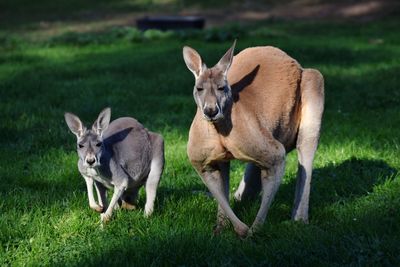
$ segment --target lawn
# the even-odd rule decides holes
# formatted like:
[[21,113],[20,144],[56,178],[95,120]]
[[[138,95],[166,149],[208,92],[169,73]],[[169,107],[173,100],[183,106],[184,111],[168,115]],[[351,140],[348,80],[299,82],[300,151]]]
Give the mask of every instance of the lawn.
[[[400,126],[400,39],[398,18],[376,22],[292,22],[266,21],[243,27],[235,26],[198,32],[163,33],[153,32],[143,34],[129,28],[113,29],[98,33],[72,33],[31,42],[5,29],[0,30],[0,260],[0,265],[30,265],[83,266],[113,265],[156,266],[160,265],[265,266],[400,266],[400,174]],[[192,97],[193,75],[187,70],[182,58],[182,47],[187,44],[197,49],[211,67],[230,45],[234,37],[238,37],[237,52],[249,46],[270,45],[280,47],[304,66],[319,69],[325,77],[326,103],[320,145],[315,159],[310,208],[310,221],[308,225],[292,222],[290,216],[294,195],[297,162],[295,151],[289,154],[283,183],[271,208],[265,225],[253,239],[243,240],[238,239],[231,227],[218,236],[212,234],[217,208],[216,202],[202,193],[207,191],[188,161],[186,151],[188,132],[196,107]],[[111,106],[113,119],[123,116],[133,116],[150,129],[161,133],[165,139],[166,165],[158,193],[154,215],[146,220],[143,215],[145,196],[141,191],[138,211],[117,211],[112,221],[102,230],[100,226],[100,216],[88,207],[85,184],[78,171],[75,139],[64,122],[63,113],[68,110],[77,114],[89,125],[105,106]],[[252,223],[260,203],[259,199],[253,202],[231,203],[239,217],[248,224]],[[235,162],[231,171],[231,189],[236,188],[243,172],[243,165]]]

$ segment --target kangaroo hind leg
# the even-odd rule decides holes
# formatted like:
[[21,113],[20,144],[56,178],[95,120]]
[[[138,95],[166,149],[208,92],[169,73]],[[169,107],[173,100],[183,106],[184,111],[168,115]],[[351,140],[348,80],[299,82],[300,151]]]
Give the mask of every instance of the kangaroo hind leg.
[[261,190],[261,169],[258,167],[253,163],[247,163],[244,175],[234,195],[235,200],[237,201],[241,201],[247,199],[256,197],[260,192]]
[[137,207],[137,200],[139,192],[140,187],[134,187],[126,190],[123,194],[121,198],[122,199],[121,208],[129,210],[135,210]]
[[298,220],[308,222],[309,198],[312,173],[312,166],[320,135],[321,120],[324,107],[324,83],[322,75],[317,70],[309,69],[305,69],[302,74],[301,89],[301,99],[302,103],[301,114],[301,118],[296,146],[298,155],[298,164],[297,181],[295,195],[294,205],[292,213],[292,219],[298,221]]
[[162,138],[158,135],[152,133],[151,135],[153,151],[153,159],[152,157],[150,172],[146,181],[145,186],[146,194],[145,215],[146,217],[150,216],[153,212],[154,208],[154,204],[158,187],[162,173],[163,172],[165,159],[164,158],[164,143]]

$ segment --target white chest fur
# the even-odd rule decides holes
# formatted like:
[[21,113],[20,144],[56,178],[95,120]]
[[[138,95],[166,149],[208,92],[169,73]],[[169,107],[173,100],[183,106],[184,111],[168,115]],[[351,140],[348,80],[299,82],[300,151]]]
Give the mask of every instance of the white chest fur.
[[110,180],[102,176],[98,170],[94,168],[87,168],[85,174],[87,176],[101,183],[105,186],[110,189],[113,188],[114,185],[113,184]]

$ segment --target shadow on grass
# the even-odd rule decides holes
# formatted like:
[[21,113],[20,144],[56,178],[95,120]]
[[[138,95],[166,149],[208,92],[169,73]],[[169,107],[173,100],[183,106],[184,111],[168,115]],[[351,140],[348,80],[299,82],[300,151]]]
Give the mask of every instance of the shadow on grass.
[[[358,197],[369,194],[373,190],[374,186],[385,183],[386,181],[394,178],[398,171],[382,160],[376,160],[352,158],[341,163],[337,166],[336,164],[331,164],[323,168],[314,170],[311,195],[312,195],[312,205],[315,207],[321,207],[336,202]],[[294,179],[288,186],[289,187],[294,187]],[[283,189],[286,190],[285,186]]]
[[[355,204],[369,195],[374,188],[392,179],[397,171],[382,161],[352,158],[337,165],[332,165],[315,170],[311,205],[311,209],[318,209],[342,202],[352,207],[341,214],[332,216],[330,220],[313,220],[311,210],[311,221],[309,225],[288,221],[290,213],[286,210],[279,210],[279,205],[291,206],[293,200],[295,181],[282,185],[278,196],[265,225],[254,239],[242,241],[235,236],[232,229],[228,228],[219,237],[211,234],[212,225],[200,226],[191,221],[188,213],[188,224],[183,226],[180,220],[177,226],[170,222],[157,224],[158,229],[151,229],[151,224],[147,233],[137,236],[115,236],[112,229],[106,231],[99,237],[103,248],[101,252],[88,253],[87,257],[75,264],[92,266],[105,265],[134,264],[139,266],[158,265],[211,265],[226,266],[240,264],[269,266],[274,265],[296,266],[300,265],[315,266],[358,262],[362,264],[388,264],[398,261],[395,247],[390,247],[391,241],[386,229],[395,227],[393,222],[400,217],[392,212],[398,205],[378,195],[378,199],[366,204],[358,204],[361,211],[358,221],[353,221],[353,211]],[[236,205],[237,214],[241,217],[245,213],[253,219],[260,200],[244,202]],[[159,198],[162,203],[168,194],[175,194],[161,189]],[[106,241],[112,238],[119,245],[108,246]],[[380,240],[368,235],[366,232],[381,234]],[[168,215],[161,212],[156,220],[161,220]],[[187,195],[186,189],[182,188],[178,194]],[[248,214],[246,208],[254,211],[254,215]],[[380,255],[375,252],[382,251]]]
[[[382,160],[376,160],[352,158],[338,164],[331,164],[325,167],[313,170],[313,177],[310,196],[310,220],[313,221],[313,210],[319,210],[335,203],[344,203],[360,197],[366,196],[372,192],[375,186],[382,184],[395,177],[398,171],[390,166]],[[274,223],[290,219],[291,214],[291,210],[293,206],[296,181],[296,177],[292,178],[289,183],[283,184],[280,187],[267,217],[267,221]],[[257,199],[242,201],[235,204],[236,213],[241,217],[241,212],[247,219],[252,222],[261,202],[259,197]]]

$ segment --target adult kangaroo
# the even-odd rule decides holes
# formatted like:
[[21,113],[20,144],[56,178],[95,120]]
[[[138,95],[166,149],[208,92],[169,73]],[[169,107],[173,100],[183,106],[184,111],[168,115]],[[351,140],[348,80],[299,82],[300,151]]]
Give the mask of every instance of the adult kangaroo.
[[[190,129],[187,151],[191,163],[218,202],[217,224],[214,231],[218,233],[226,224],[226,217],[230,220],[237,234],[242,237],[252,234],[264,223],[268,209],[281,182],[284,171],[286,154],[297,147],[298,155],[298,168],[297,181],[292,219],[308,222],[309,198],[313,159],[317,148],[324,105],[324,85],[323,76],[316,69],[303,69],[298,62],[279,49],[269,46],[247,48],[234,57],[235,42],[214,67],[208,68],[203,62],[199,54],[192,48],[185,46],[183,50],[184,61],[195,77],[194,98],[197,105],[197,111]],[[256,193],[262,188],[262,199],[260,208],[250,229],[234,213],[229,204],[229,162],[232,158],[248,162],[244,176],[234,197],[238,200]]]

